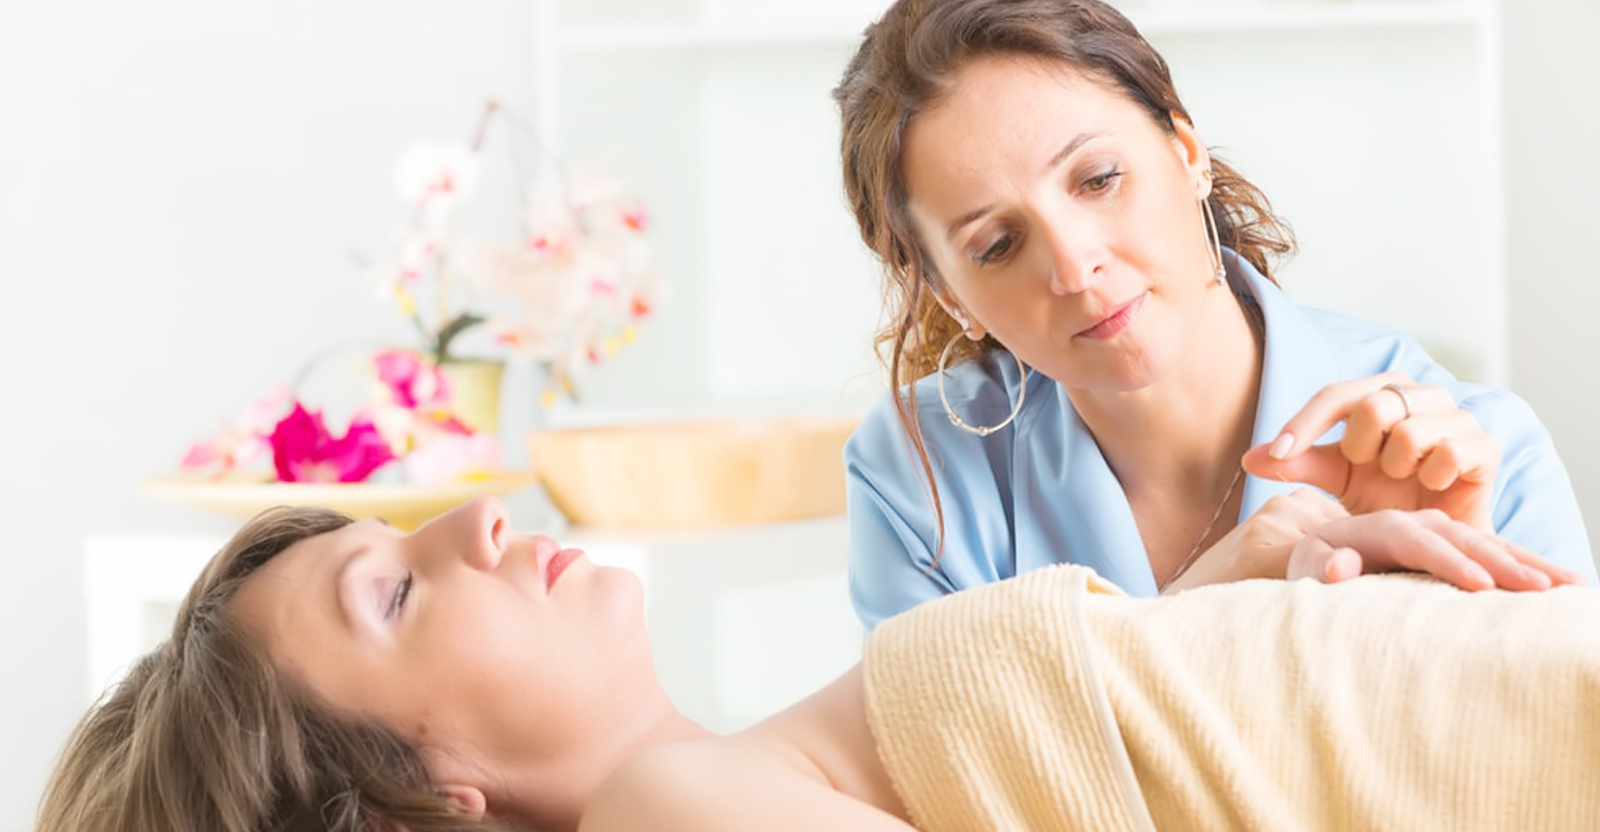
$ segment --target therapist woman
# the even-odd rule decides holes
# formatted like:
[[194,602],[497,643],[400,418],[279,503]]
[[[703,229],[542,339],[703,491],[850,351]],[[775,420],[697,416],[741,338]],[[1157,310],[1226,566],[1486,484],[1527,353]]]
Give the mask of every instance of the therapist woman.
[[[1427,571],[1464,588],[1533,589],[1596,578],[1587,537],[1566,472],[1546,431],[1527,405],[1509,392],[1458,381],[1404,334],[1293,303],[1272,280],[1271,261],[1292,253],[1293,240],[1260,191],[1207,150],[1175,90],[1165,63],[1121,13],[1094,0],[899,0],[867,32],[834,94],[841,111],[844,188],[864,240],[886,266],[889,322],[879,336],[894,391],[870,412],[847,446],[852,601],[867,626],[931,598],[1059,562],[1083,563],[1132,594],[1146,596],[1206,583],[1286,575],[1290,547],[1313,527],[1343,514],[1383,509],[1436,509],[1522,545],[1472,561],[1442,545]],[[1335,581],[1363,571],[1355,553],[1331,551],[1305,574]]]

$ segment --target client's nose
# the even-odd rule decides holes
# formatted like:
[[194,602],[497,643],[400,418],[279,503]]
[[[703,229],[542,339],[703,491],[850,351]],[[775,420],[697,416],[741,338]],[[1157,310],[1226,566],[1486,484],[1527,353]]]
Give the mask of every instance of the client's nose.
[[486,496],[475,499],[452,510],[430,526],[430,531],[441,537],[431,543],[459,552],[463,560],[473,568],[488,570],[498,566],[509,534],[507,514],[504,504],[496,497]]

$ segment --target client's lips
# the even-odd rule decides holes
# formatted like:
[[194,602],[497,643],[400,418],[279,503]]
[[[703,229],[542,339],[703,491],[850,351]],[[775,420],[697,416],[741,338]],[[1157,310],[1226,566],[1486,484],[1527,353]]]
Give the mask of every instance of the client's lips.
[[571,563],[584,554],[581,549],[569,548],[560,550],[550,559],[545,569],[545,580],[547,591],[552,588],[560,576]]
[[1135,298],[1119,307],[1110,314],[1078,333],[1080,336],[1097,340],[1110,339],[1128,327],[1137,316],[1147,295],[1141,294]]

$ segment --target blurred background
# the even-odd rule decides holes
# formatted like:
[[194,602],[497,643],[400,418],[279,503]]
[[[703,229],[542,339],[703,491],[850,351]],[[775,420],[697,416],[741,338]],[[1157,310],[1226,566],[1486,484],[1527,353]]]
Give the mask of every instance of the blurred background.
[[[397,155],[420,140],[463,141],[489,98],[516,109],[562,159],[605,159],[647,203],[664,296],[636,341],[583,379],[583,405],[540,409],[531,367],[511,366],[506,382],[505,451],[520,465],[520,432],[549,419],[625,421],[684,414],[858,412],[884,390],[870,337],[878,322],[879,281],[839,197],[831,87],[880,0],[282,0],[264,5],[171,0],[8,0],[0,10],[0,227],[7,298],[0,306],[5,580],[0,581],[0,832],[26,830],[54,755],[88,700],[84,541],[114,535],[217,536],[236,521],[141,495],[140,480],[173,472],[186,449],[320,351],[344,343],[404,342],[413,335],[392,305],[377,297],[351,255],[383,245],[400,213],[390,178]],[[1600,383],[1589,362],[1600,355],[1600,283],[1592,242],[1600,180],[1600,119],[1589,100],[1600,71],[1600,4],[1571,0],[1137,0],[1124,6],[1167,59],[1203,138],[1265,189],[1299,234],[1303,252],[1280,275],[1291,296],[1408,329],[1460,375],[1511,387],[1533,402],[1563,450],[1592,529],[1600,529],[1600,439],[1589,426]],[[526,493],[512,503],[521,526],[560,525],[550,505]],[[793,545],[815,546],[814,529]]]

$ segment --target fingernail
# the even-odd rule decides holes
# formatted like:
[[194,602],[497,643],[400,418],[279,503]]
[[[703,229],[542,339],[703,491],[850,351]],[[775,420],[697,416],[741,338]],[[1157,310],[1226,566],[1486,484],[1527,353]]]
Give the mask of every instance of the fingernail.
[[1284,432],[1277,437],[1270,448],[1268,453],[1271,458],[1280,460],[1285,459],[1294,448],[1296,440],[1295,436],[1289,432]]
[[1495,582],[1492,576],[1482,567],[1475,564],[1468,567],[1466,571],[1466,576],[1470,582],[1478,586],[1486,588],[1495,586]]
[[1545,573],[1531,567],[1523,567],[1521,571],[1525,579],[1529,581],[1539,588],[1544,589],[1550,588],[1552,584],[1550,577]]

